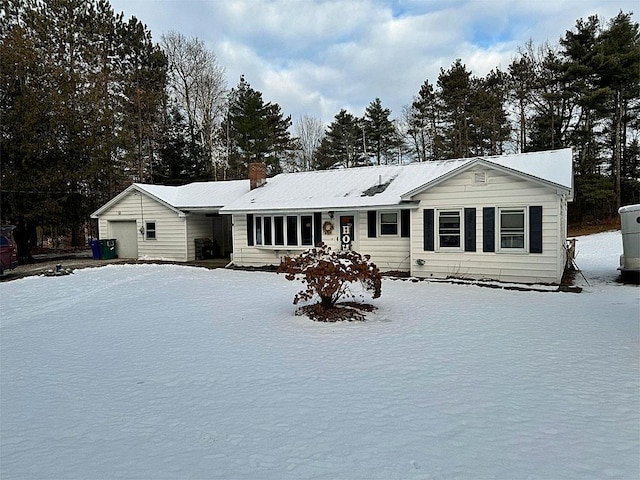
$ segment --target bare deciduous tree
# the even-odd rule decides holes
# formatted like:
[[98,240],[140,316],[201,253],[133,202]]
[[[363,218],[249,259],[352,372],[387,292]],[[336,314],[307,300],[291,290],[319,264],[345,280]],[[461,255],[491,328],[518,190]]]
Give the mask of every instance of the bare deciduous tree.
[[303,115],[296,120],[294,124],[294,135],[299,146],[299,152],[296,169],[303,171],[313,170],[313,158],[323,139],[325,129],[320,119],[307,115]]
[[187,119],[191,145],[199,143],[207,156],[213,170],[214,178],[219,176],[218,168],[223,160],[215,153],[221,149],[216,143],[218,137],[217,132],[225,111],[227,89],[225,69],[219,65],[215,53],[207,48],[199,38],[186,38],[182,33],[170,32],[162,36],[161,45],[167,57],[169,66],[168,85],[169,94],[172,99],[184,113]]

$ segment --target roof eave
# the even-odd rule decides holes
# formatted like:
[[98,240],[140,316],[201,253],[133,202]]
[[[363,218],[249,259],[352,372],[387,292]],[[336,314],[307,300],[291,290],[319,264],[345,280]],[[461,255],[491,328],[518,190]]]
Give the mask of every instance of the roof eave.
[[423,192],[432,187],[479,164],[531,181],[550,187],[555,188],[559,194],[564,194],[569,193],[571,201],[573,197],[573,188],[566,186],[517,170],[492,162],[483,158],[475,158],[464,164],[431,181],[424,184],[400,196],[404,200],[409,200],[417,194]]
[[99,218],[100,215],[112,207],[129,194],[133,192],[137,192],[146,196],[163,205],[176,213],[180,217],[186,216],[185,213],[176,207],[170,204],[166,201],[149,192],[138,184],[134,183],[97,210],[91,214],[91,218]]
[[105,211],[109,209],[123,198],[130,192],[137,189],[135,184],[132,184],[110,200],[91,214],[90,217],[93,218],[98,218]]
[[400,201],[398,202],[373,203],[366,205],[350,205],[340,206],[322,205],[306,207],[290,207],[278,208],[254,206],[250,207],[232,208],[223,207],[220,211],[221,214],[245,214],[258,212],[267,214],[270,213],[288,213],[295,212],[310,213],[319,211],[336,212],[348,212],[368,210],[390,210],[402,208],[418,208],[418,202],[408,201]]

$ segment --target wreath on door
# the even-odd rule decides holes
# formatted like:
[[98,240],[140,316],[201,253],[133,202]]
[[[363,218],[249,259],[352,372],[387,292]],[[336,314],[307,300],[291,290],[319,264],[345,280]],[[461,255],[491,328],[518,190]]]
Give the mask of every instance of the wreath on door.
[[329,235],[333,232],[334,228],[334,227],[333,223],[329,221],[325,221],[322,227],[323,231],[324,234]]

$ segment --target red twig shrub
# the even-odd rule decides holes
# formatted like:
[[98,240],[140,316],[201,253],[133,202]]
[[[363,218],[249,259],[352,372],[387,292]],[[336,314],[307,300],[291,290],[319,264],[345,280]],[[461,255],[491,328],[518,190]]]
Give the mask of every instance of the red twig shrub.
[[348,293],[348,285],[354,282],[360,282],[366,291],[371,292],[374,299],[380,297],[382,276],[376,265],[370,261],[370,255],[362,255],[352,250],[332,251],[330,247],[323,244],[298,255],[284,258],[278,269],[278,273],[284,273],[287,280],[300,280],[307,287],[295,295],[293,303],[297,305],[299,301],[310,301],[316,294],[320,300],[318,305],[322,310],[332,309],[340,298]]

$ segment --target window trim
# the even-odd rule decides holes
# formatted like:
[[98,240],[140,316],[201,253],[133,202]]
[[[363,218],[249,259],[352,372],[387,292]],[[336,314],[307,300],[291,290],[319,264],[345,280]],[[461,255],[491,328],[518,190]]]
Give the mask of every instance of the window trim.
[[[157,221],[153,220],[145,220],[144,231],[144,236],[145,240],[157,240]],[[149,224],[153,224],[153,228],[149,228]],[[153,236],[151,237],[149,232],[153,232]]]
[[[377,221],[378,226],[379,236],[392,237],[399,237],[401,228],[400,223],[400,210],[378,210]],[[396,219],[395,223],[387,222],[383,225],[391,225],[395,224],[395,233],[384,233],[383,228],[382,215],[391,213],[396,215]]]
[[[529,240],[530,234],[528,206],[502,206],[497,207],[496,218],[496,253],[529,253]],[[502,238],[503,234],[502,229],[502,216],[503,212],[507,212],[510,211],[517,211],[523,214],[523,225],[522,229],[523,235],[523,247],[502,247]]]
[[[254,214],[253,221],[254,246],[259,249],[280,250],[305,250],[314,247],[314,235],[315,219],[313,213],[271,213],[262,215]],[[304,227],[302,219],[308,216],[311,222],[310,235],[311,233],[311,242],[307,244],[303,244],[303,235],[302,231]],[[290,244],[289,241],[293,238],[289,234],[289,218],[295,218],[296,230],[296,244]],[[266,243],[265,231],[270,231],[270,243]],[[283,244],[276,244],[276,238],[283,238]],[[276,218],[281,218],[283,221],[276,221]],[[269,227],[265,228],[266,223],[269,223]],[[282,231],[279,232],[280,227]]]
[[[464,241],[465,237],[464,228],[464,207],[453,207],[451,208],[440,208],[435,210],[434,215],[434,231],[435,251],[450,252],[464,252]],[[459,239],[459,246],[442,246],[440,238],[440,215],[445,212],[455,212],[458,214],[459,226],[459,231],[458,235]]]

